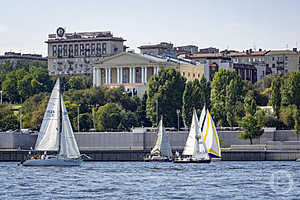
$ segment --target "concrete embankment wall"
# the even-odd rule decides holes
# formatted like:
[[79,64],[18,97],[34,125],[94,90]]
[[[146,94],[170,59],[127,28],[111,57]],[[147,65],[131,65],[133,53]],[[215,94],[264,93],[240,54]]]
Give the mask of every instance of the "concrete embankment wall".
[[[74,134],[81,152],[91,156],[95,161],[140,161],[146,153],[148,153],[152,147],[156,136],[156,134],[152,132],[140,132],[86,133],[83,132]],[[268,147],[273,147],[270,149],[261,148],[252,150],[246,149],[225,150],[222,153],[223,160],[294,160],[300,157],[298,149],[299,144],[293,144],[288,141],[295,141],[299,138],[291,131],[281,131],[267,130],[260,139],[255,139],[253,144],[268,144]],[[22,160],[28,153],[29,147],[34,147],[37,135],[35,134],[0,133],[0,161],[11,161]],[[249,140],[237,139],[240,132],[228,131],[219,131],[219,136],[221,137],[222,147],[229,147],[232,145],[246,145],[251,144]],[[168,132],[169,139],[174,153],[177,149],[180,153],[182,151],[188,134],[187,132]],[[18,149],[20,150],[6,151],[3,149]],[[251,148],[255,148],[253,145]]]

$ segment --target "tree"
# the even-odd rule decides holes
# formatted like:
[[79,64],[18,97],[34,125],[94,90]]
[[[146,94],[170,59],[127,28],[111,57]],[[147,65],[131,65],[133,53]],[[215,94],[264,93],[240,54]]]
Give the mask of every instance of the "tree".
[[[217,125],[222,126],[227,126],[229,125],[227,120],[226,105],[226,92],[227,87],[230,83],[231,80],[237,79],[237,84],[236,88],[242,88],[243,83],[240,76],[233,70],[229,70],[221,69],[214,75],[212,86],[211,97],[211,112]],[[243,90],[239,90],[240,94],[236,96],[243,96],[244,92]]]
[[280,90],[281,86],[281,78],[278,76],[277,76],[273,79],[271,87],[271,103],[276,116],[279,120],[280,107],[281,103],[281,94]]
[[121,109],[114,103],[108,103],[100,107],[97,112],[97,121],[96,126],[97,124],[97,129],[102,131],[107,130],[117,129],[121,121]]
[[180,72],[179,72],[174,69],[161,69],[158,74],[153,75],[149,81],[147,91],[147,101],[146,106],[147,118],[154,124],[158,123],[157,119],[159,115],[163,115],[165,122],[165,126],[169,126],[176,127],[177,123],[177,115],[176,110],[181,109],[182,105],[182,96],[184,91],[185,83],[185,78],[181,76]]
[[142,101],[141,100],[137,108],[136,113],[137,117],[137,121],[138,125],[145,127],[149,127],[151,126],[151,122],[146,117],[146,104],[147,98],[147,94],[146,92],[143,96]]
[[[80,131],[89,131],[93,126],[93,121],[92,117],[90,113],[83,113],[79,115],[79,121]],[[72,121],[73,121],[73,126],[74,124],[73,130],[78,130],[78,120],[75,116]]]
[[297,109],[297,106],[295,105],[289,105],[287,106],[283,106],[281,107],[279,117],[280,115],[280,119],[285,125],[288,129],[293,129],[295,125],[295,122],[294,115]]
[[294,116],[293,114],[294,119],[294,123],[295,123],[294,127],[294,131],[297,136],[297,138],[298,138],[300,131],[300,111],[299,109],[295,109],[294,112]]
[[11,129],[13,130],[18,128],[18,119],[17,119],[16,115],[14,115],[10,108],[11,107],[4,104],[0,104],[0,129],[1,131],[5,131]]
[[281,101],[282,106],[287,106],[292,104],[296,105],[299,110],[300,106],[300,72],[291,72],[287,79],[285,79],[283,84],[281,88],[281,89],[282,103]]
[[255,138],[259,138],[263,133],[264,132],[260,125],[258,123],[256,117],[248,113],[247,113],[245,117],[243,117],[241,124],[242,128],[243,126],[243,131],[239,136],[240,139],[250,139],[250,143],[253,144],[253,141],[251,141]]
[[5,81],[3,81],[2,85],[3,95],[7,97],[9,101],[15,103],[15,102],[19,102],[20,98],[19,93],[18,95],[17,85],[18,83],[15,72],[11,72],[6,75]]
[[243,89],[242,84],[240,84],[238,79],[233,79],[229,82],[231,83],[226,87],[226,99],[225,103],[226,117],[228,123],[230,127],[236,126],[239,119],[238,117],[240,113],[238,109],[237,105],[241,103],[243,96],[242,98],[241,92]]

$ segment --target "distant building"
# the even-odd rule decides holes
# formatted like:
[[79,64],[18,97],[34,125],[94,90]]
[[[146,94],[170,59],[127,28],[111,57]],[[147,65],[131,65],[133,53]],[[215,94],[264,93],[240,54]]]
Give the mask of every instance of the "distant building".
[[192,54],[198,53],[198,47],[194,45],[188,45],[184,46],[179,46],[174,48],[174,50],[176,54],[176,55],[187,54],[187,55]]
[[137,48],[141,49],[140,50],[141,55],[142,54],[159,55],[173,55],[175,54],[174,50],[173,45],[172,43],[162,42],[161,43],[153,45],[143,45]]
[[219,49],[211,47],[207,48],[203,48],[198,50],[200,51],[198,53],[202,54],[215,53],[213,54],[219,53]]
[[197,53],[189,56],[186,56],[186,58],[191,60],[196,61],[204,65],[205,65],[204,74],[207,80],[208,80],[212,81],[214,76],[215,72],[220,71],[218,70],[222,68],[225,69],[233,69],[232,66],[231,60],[227,55],[219,53],[211,53],[205,54],[201,53]]
[[28,63],[34,61],[38,61],[47,62],[47,58],[43,57],[41,56],[43,55],[35,54],[24,54],[12,52],[5,52],[5,54],[1,56],[0,57],[0,64],[4,64],[6,62],[12,62],[14,64],[18,61],[24,61]]
[[300,68],[299,62],[300,64],[299,55],[300,55],[297,51],[297,49],[292,50],[294,51],[288,50],[272,50],[265,54],[265,58],[266,66],[270,68],[272,72],[272,74],[284,74],[289,73],[295,71],[299,71],[299,66]]
[[257,81],[258,81],[262,79],[266,76],[268,76],[272,74],[272,72],[270,68],[266,65],[266,54],[271,51],[268,51],[260,49],[258,50],[260,51],[252,51],[252,49],[247,50],[242,52],[231,52],[228,54],[227,55],[231,58],[233,63],[236,64],[240,64],[253,65],[257,70]]
[[62,74],[77,75],[85,75],[92,74],[92,67],[94,62],[98,62],[103,58],[118,54],[126,50],[126,46],[123,44],[125,40],[119,37],[114,37],[111,32],[95,32],[65,33],[64,29],[60,27],[57,30],[56,34],[49,34],[48,39],[46,42],[48,45],[48,69],[50,75]]
[[179,71],[183,75],[189,79],[201,77],[204,71],[203,66],[197,66],[190,61],[186,61],[182,59],[178,59],[156,56],[145,54],[141,54],[126,52],[106,58],[95,64],[93,71],[93,85],[97,87],[97,86],[101,86],[114,87],[124,86],[127,91],[131,93],[137,94],[137,96],[142,97],[147,89],[147,84],[150,79],[152,75],[156,74],[160,69],[167,68],[174,68]]

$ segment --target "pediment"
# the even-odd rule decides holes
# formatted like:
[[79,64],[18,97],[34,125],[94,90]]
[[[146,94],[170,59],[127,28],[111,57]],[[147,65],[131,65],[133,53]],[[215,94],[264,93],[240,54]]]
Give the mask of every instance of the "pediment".
[[150,59],[144,56],[139,54],[129,53],[120,53],[122,54],[117,55],[104,59],[101,63],[101,65],[109,66],[128,65],[144,65],[158,63],[162,63],[158,61],[153,60],[155,59]]

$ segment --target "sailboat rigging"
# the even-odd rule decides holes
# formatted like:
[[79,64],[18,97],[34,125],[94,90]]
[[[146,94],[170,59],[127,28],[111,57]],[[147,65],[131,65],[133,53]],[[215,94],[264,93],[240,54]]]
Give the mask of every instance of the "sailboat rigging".
[[63,99],[63,98],[60,92],[60,82],[58,78],[52,92],[44,116],[38,137],[36,143],[35,147],[35,151],[58,151],[58,156],[47,155],[43,155],[43,159],[32,157],[30,159],[26,160],[21,163],[24,166],[78,166],[82,163],[82,159],[80,153],[73,131]]

